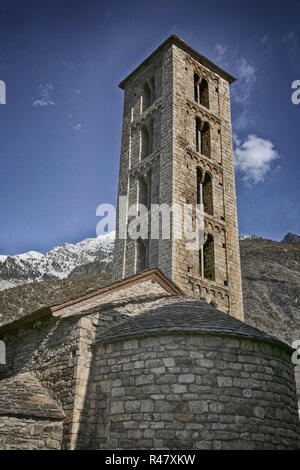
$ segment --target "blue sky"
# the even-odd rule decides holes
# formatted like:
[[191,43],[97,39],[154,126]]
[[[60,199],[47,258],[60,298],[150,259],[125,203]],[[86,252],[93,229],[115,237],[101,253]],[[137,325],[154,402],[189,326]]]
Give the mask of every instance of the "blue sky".
[[279,2],[203,1],[142,1],[51,0],[34,1],[0,0],[0,80],[6,81],[7,103],[0,106],[0,254],[15,254],[30,250],[46,251],[65,242],[75,243],[87,237],[96,237],[96,207],[103,202],[115,204],[117,192],[123,95],[117,84],[172,33],[177,34],[191,46],[240,79],[232,87],[232,115],[237,161],[237,189],[240,232],[281,240],[287,231],[300,233],[299,210],[300,176],[299,141],[300,106],[293,105],[291,99],[293,80],[300,80],[300,1]]

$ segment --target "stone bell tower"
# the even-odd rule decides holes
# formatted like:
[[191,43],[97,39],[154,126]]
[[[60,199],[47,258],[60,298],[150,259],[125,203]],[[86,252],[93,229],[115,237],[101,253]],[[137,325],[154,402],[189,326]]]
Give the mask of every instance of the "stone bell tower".
[[[118,197],[123,196],[122,203],[118,203],[116,237],[113,270],[115,280],[131,276],[149,268],[158,268],[190,296],[201,299],[238,318],[243,320],[243,308],[233,154],[229,86],[235,79],[189,46],[177,36],[172,35],[128,76],[119,86],[125,91]],[[187,251],[185,238],[178,239],[174,236],[176,224],[173,217],[169,237],[151,237],[151,224],[149,224],[148,236],[135,240],[128,236],[126,227],[133,217],[132,206],[140,202],[150,209],[155,204],[182,207],[186,204],[204,204],[204,244],[198,251]]]

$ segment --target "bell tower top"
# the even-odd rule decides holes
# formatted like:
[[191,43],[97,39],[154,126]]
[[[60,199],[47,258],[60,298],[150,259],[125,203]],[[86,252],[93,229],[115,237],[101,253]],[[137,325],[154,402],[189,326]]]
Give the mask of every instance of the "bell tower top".
[[215,64],[191,47],[184,41],[178,35],[172,34],[153,52],[140,64],[124,79],[120,82],[119,87],[124,90],[128,83],[128,82],[138,74],[143,67],[147,66],[150,60],[165,48],[172,44],[174,44],[190,55],[192,57],[201,64],[221,76],[231,84],[236,80],[234,77]]

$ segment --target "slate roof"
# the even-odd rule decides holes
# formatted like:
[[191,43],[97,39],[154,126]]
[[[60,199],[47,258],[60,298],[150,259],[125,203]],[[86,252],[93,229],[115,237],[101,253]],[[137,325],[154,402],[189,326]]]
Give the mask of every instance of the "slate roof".
[[42,386],[38,379],[31,373],[22,373],[15,376],[1,380],[0,383],[0,416],[16,416],[54,419],[57,420],[63,420],[65,416],[63,409],[48,393],[46,389]]
[[[99,306],[105,303],[105,296],[140,283],[151,280],[153,283],[157,283],[170,295],[176,296],[183,295],[183,293],[176,284],[167,277],[157,268],[152,268],[124,279],[111,283],[96,289],[83,295],[51,305],[45,306],[29,314],[16,319],[10,322],[0,325],[0,335],[10,330],[13,330],[24,326],[42,318],[47,316],[58,317],[60,316],[60,311],[67,307],[74,306],[99,296]],[[83,307],[84,311],[88,310]]]
[[291,352],[292,350],[289,346],[278,339],[242,322],[222,312],[202,301],[196,301],[185,297],[177,301],[145,312],[126,321],[107,329],[103,334],[98,337],[96,343],[108,343],[131,338],[160,335],[185,333],[186,334],[207,334],[211,333],[223,336],[241,337],[274,344]]

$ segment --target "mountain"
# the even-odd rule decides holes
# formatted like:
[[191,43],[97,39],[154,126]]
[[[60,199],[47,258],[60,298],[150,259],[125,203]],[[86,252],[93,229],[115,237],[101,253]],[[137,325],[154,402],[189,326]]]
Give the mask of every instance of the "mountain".
[[300,243],[300,236],[292,233],[287,233],[282,241],[285,243]]
[[300,244],[277,242],[261,239],[251,239],[240,242],[242,276],[244,300],[245,322],[255,327],[274,335],[290,344],[294,341],[300,339]]
[[[20,285],[0,292],[0,323],[25,315],[44,305],[56,303],[76,297],[111,282],[111,265],[114,237],[114,233],[103,237],[85,240],[76,245],[67,244],[62,247],[55,248],[45,255],[30,252],[20,257],[8,257],[0,262],[0,278],[6,281],[10,281],[12,277],[9,272],[9,265],[11,267],[15,282],[21,283],[29,279],[25,277],[30,274],[30,279],[45,281]],[[251,325],[276,336],[290,344],[300,338],[300,244],[293,242],[278,242],[250,236],[240,241],[241,262],[244,300],[245,322]],[[1,267],[1,263],[6,265],[5,278]],[[8,258],[13,258],[8,265]]]
[[74,245],[66,243],[62,246],[54,248],[44,255],[38,252],[32,251],[23,254],[12,256],[0,255],[0,290],[6,289],[20,284],[73,277],[96,274],[110,271],[111,266],[115,232],[95,238],[86,239]]
[[239,234],[239,240],[253,239],[257,239],[258,237],[254,235],[243,234]]
[[15,287],[4,290],[0,293],[0,325],[29,314],[34,311],[46,306],[55,304],[79,297],[98,289],[111,282],[111,273],[105,273],[94,276],[87,276],[76,278],[58,279],[19,285]]

